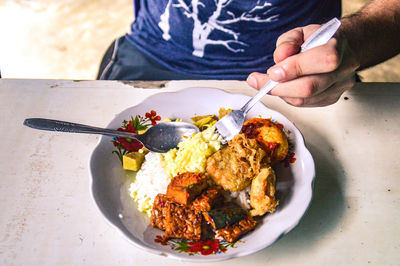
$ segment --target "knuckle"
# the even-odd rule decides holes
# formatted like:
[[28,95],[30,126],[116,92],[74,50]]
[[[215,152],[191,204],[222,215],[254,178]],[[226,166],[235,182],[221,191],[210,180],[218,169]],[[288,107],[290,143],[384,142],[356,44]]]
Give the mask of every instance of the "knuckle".
[[299,96],[302,97],[307,98],[312,96],[318,91],[318,87],[319,85],[317,81],[313,79],[307,79],[303,81],[303,86],[301,87],[300,94]]
[[356,84],[356,80],[353,78],[348,82],[347,86],[349,89],[354,87]]
[[326,52],[325,54],[325,58],[324,62],[327,70],[329,72],[333,71],[337,69],[340,63],[340,58],[339,54],[337,50],[333,48],[329,48]]
[[300,107],[304,106],[305,102],[305,100],[301,98],[290,98],[289,100],[288,98],[288,103],[296,107]]
[[294,71],[295,69],[295,76],[298,77],[302,76],[303,75],[303,71],[299,61],[294,61],[293,66]]
[[300,41],[303,37],[302,33],[301,28],[298,27],[288,31],[279,36],[276,42],[276,46],[278,46],[283,43],[286,42],[298,42],[299,39]]

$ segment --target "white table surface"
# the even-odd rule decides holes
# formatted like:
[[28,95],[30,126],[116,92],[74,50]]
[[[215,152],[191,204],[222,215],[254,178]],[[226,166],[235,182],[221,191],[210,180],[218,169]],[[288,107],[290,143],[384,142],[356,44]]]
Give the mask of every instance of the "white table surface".
[[[0,85],[0,265],[200,265],[195,263],[186,263],[147,253],[133,246],[108,224],[101,215],[90,196],[88,166],[89,157],[100,137],[95,135],[56,133],[33,130],[22,125],[24,119],[30,117],[44,117],[100,126],[105,126],[121,111],[139,103],[145,98],[161,91],[174,91],[188,87],[217,87],[231,92],[252,95],[256,92],[241,81],[183,81],[161,82],[73,81],[47,80],[2,80]],[[273,245],[253,255],[213,264],[224,265],[400,265],[400,83],[368,83],[361,84],[343,95],[339,102],[331,106],[322,108],[295,108],[274,97],[266,96],[262,101],[270,107],[282,113],[300,129],[315,160],[317,173],[312,204],[306,215],[297,227]]]

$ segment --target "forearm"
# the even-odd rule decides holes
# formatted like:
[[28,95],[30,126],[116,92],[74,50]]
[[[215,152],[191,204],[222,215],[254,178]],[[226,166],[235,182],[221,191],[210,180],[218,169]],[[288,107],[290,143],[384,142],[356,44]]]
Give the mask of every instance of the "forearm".
[[358,12],[342,19],[343,25],[340,31],[345,37],[356,56],[360,66],[360,70],[380,63],[400,53],[400,0],[373,0]]

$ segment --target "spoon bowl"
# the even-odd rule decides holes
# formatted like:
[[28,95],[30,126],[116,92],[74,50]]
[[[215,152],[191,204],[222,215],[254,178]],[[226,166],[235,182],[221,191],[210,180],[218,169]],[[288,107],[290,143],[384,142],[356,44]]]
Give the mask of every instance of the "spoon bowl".
[[176,148],[179,142],[180,142],[185,138],[187,138],[200,131],[197,127],[189,123],[181,122],[174,122],[160,123],[151,127],[143,134],[137,134],[110,129],[101,128],[80,124],[63,121],[39,118],[30,118],[24,120],[24,125],[35,129],[53,131],[75,133],[98,134],[115,137],[120,137],[124,138],[135,139],[142,143],[145,148],[152,152],[165,153],[171,149]]

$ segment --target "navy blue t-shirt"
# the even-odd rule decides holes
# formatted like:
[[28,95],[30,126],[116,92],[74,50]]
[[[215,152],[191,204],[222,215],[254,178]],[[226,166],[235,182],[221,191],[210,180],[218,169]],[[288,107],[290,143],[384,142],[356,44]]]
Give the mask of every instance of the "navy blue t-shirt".
[[246,79],[251,72],[265,72],[273,63],[273,54],[277,38],[283,33],[293,28],[316,23],[321,24],[334,17],[341,17],[341,5],[340,0],[190,0],[134,0],[136,18],[132,26],[132,32],[126,37],[136,48],[162,65],[175,72],[207,78],[222,79]]

